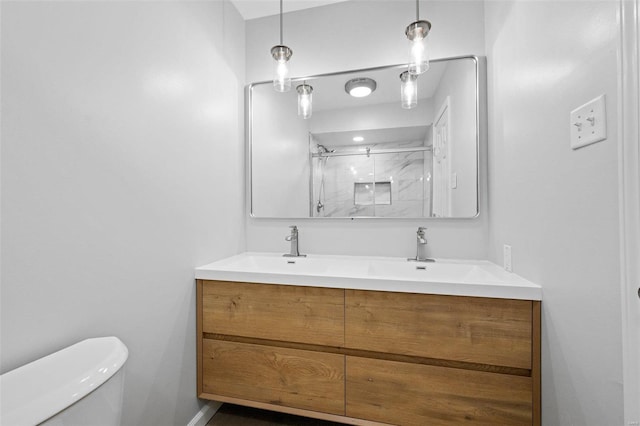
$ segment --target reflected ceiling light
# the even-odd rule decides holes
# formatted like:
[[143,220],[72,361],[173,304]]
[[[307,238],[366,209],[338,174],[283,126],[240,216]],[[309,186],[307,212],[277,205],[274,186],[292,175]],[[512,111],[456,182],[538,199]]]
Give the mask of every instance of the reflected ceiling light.
[[364,137],[360,136],[356,136],[351,139],[355,142],[360,142],[364,141]]
[[408,71],[412,74],[418,75],[423,73],[429,69],[429,59],[427,41],[427,36],[431,28],[431,23],[428,21],[419,19],[419,0],[416,0],[416,21],[411,23],[406,27],[405,34],[410,41],[409,58],[409,67]]
[[272,47],[271,54],[275,61],[275,70],[273,83],[274,85],[274,89],[279,92],[288,92],[291,88],[291,78],[289,74],[288,62],[292,55],[292,50],[283,44],[283,0],[280,0],[280,44]]
[[405,71],[400,74],[401,86],[401,100],[402,108],[409,109],[414,108],[417,104],[417,83],[418,75],[412,74],[408,71]]
[[313,88],[304,81],[302,85],[298,85],[296,89],[298,94],[298,115],[304,119],[308,119],[312,114],[312,96]]
[[377,86],[376,81],[370,78],[355,78],[350,80],[345,83],[345,91],[354,97],[365,97],[369,95],[376,90]]

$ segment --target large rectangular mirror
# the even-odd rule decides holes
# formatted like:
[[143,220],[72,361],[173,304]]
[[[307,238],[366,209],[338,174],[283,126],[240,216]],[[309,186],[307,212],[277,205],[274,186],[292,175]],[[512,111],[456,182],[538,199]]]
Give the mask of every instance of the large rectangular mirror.
[[[252,216],[268,218],[310,218],[380,217],[395,218],[470,218],[478,215],[479,79],[479,58],[472,56],[432,60],[430,69],[417,78],[417,105],[409,110],[401,106],[401,75],[407,65],[392,66],[323,75],[294,80],[290,92],[276,92],[271,81],[251,84],[248,88],[247,136],[250,155],[250,211]],[[295,87],[304,83],[312,87],[312,115],[307,120],[298,115],[298,94]],[[355,97],[347,93],[347,83],[355,79],[368,79],[375,81],[375,90],[366,97]]]

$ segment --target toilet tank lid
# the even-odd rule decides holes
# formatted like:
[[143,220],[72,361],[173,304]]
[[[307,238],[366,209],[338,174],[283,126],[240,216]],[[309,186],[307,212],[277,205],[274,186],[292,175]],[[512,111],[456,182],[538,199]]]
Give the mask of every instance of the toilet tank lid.
[[95,390],[121,369],[128,357],[128,349],[116,336],[87,339],[6,373],[0,376],[0,424],[36,425],[55,415]]

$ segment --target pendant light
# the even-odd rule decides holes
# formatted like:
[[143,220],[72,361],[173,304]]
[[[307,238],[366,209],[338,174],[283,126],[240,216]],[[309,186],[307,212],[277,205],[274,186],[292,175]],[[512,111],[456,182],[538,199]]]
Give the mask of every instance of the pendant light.
[[298,94],[298,115],[304,119],[308,119],[312,114],[312,97],[313,87],[303,82],[303,85],[298,85],[296,89]]
[[429,59],[427,41],[427,36],[431,28],[431,23],[428,21],[419,19],[419,0],[416,0],[416,21],[408,25],[405,31],[406,36],[410,40],[409,59],[409,73],[417,75],[421,74],[429,69]]
[[400,74],[401,86],[401,102],[402,108],[407,109],[413,108],[417,106],[417,82],[418,76],[409,72],[410,71],[405,71]]
[[291,79],[289,72],[288,62],[292,55],[292,50],[283,44],[283,0],[280,0],[280,44],[272,47],[271,54],[276,62],[273,82],[275,90],[279,92],[288,92],[291,88]]

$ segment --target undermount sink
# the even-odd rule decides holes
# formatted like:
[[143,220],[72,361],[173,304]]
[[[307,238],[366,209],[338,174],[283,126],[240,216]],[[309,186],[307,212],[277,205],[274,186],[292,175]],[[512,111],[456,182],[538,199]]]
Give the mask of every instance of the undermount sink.
[[414,293],[424,293],[535,300],[541,300],[541,287],[486,261],[438,259],[434,262],[422,262],[408,261],[403,258],[354,256],[312,255],[305,257],[285,257],[276,253],[257,253],[247,252],[196,268],[195,279],[269,283],[275,284],[346,288]]

